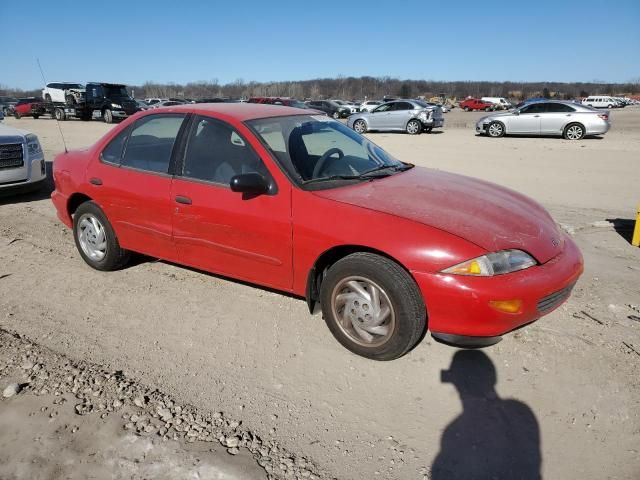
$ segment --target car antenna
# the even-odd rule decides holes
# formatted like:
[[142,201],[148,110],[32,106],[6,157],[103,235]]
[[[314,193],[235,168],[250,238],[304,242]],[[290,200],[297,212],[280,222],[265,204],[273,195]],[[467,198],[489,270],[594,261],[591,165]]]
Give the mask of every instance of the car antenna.
[[[65,153],[69,153],[67,148],[66,143],[59,121],[57,117],[54,112],[54,117],[60,133],[64,147]],[[45,87],[47,86],[47,81],[46,81],[44,73],[40,63],[39,58],[36,58],[37,62]]]

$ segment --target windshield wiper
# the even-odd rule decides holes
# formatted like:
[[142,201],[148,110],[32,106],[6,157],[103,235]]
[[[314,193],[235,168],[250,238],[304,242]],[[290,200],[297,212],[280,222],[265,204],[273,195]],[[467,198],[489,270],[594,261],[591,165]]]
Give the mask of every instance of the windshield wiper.
[[321,177],[304,181],[303,184],[305,185],[313,183],[325,182],[329,181],[340,180],[357,180],[362,179],[361,175],[333,175],[325,177]]
[[334,175],[312,179],[302,182],[305,184],[324,182],[338,180],[369,180],[386,177],[392,175],[392,172],[399,172],[407,170],[415,166],[411,164],[403,164],[401,165],[381,165],[372,169],[368,170],[356,175]]

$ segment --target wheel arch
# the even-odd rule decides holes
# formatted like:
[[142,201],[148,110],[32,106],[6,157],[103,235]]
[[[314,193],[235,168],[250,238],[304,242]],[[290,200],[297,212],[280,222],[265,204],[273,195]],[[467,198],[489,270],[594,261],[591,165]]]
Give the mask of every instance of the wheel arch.
[[72,216],[80,205],[88,201],[93,201],[93,199],[84,193],[77,192],[72,194],[69,198],[67,202],[67,212],[70,218]]
[[383,251],[368,246],[353,244],[347,244],[334,246],[320,254],[309,271],[307,278],[305,293],[305,297],[310,313],[314,313],[315,305],[319,299],[320,287],[328,269],[339,260],[351,254],[361,252],[366,252],[376,254],[386,258],[396,263],[402,268],[413,278],[411,272],[397,259]]
[[587,134],[587,129],[584,123],[577,121],[574,120],[569,122],[563,127],[561,134],[564,138],[565,133],[569,127],[573,126],[571,125],[576,125],[580,126],[583,130],[583,134],[582,138],[584,138]]

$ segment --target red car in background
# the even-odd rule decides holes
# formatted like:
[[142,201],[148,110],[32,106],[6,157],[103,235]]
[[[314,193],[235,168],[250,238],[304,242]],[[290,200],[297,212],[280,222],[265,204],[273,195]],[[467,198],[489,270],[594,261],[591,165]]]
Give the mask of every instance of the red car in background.
[[469,98],[459,103],[460,108],[466,111],[481,110],[487,111],[491,111],[495,109],[495,105],[492,103],[483,101],[479,99],[473,98]]
[[540,318],[564,303],[583,270],[582,256],[571,238],[564,234],[545,210],[533,200],[508,189],[483,181],[401,162],[342,123],[307,110],[272,105],[223,103],[177,106],[139,112],[110,131],[91,148],[56,155],[53,167],[55,190],[51,196],[61,222],[73,229],[77,249],[86,263],[97,270],[114,270],[125,266],[132,251],[305,297],[311,311],[319,302],[326,323],[337,340],[354,353],[380,361],[401,357],[418,343],[427,330],[439,341],[470,346],[494,345],[506,333]]
[[14,107],[14,114],[15,118],[19,119],[26,116],[32,116],[35,120],[42,114],[46,113],[43,103],[42,99],[33,97],[31,98],[25,98],[19,99],[17,103]]

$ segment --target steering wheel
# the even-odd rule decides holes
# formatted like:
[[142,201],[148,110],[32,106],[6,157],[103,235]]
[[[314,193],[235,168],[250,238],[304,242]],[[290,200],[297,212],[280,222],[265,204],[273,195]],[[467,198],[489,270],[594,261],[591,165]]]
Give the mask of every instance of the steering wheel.
[[338,160],[344,157],[343,151],[338,148],[331,148],[324,153],[319,159],[316,164],[313,171],[312,178],[318,178],[320,173],[325,167],[330,157],[335,154],[339,154],[337,160]]

